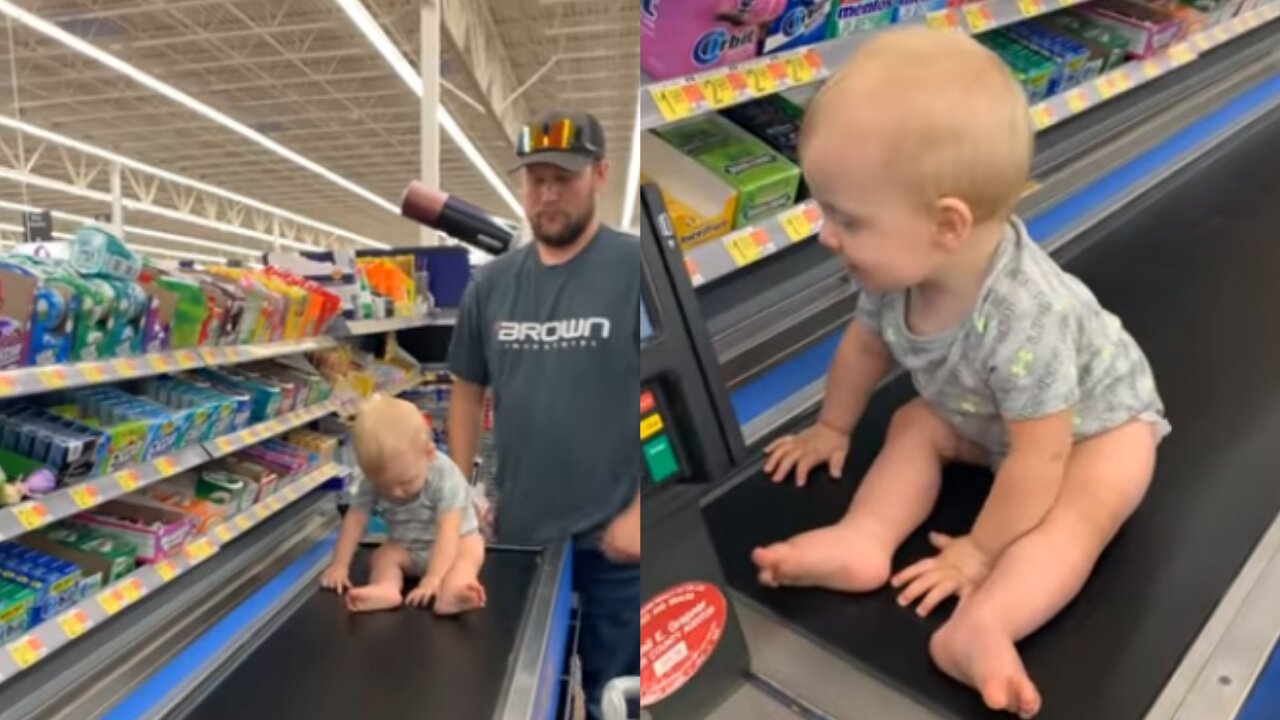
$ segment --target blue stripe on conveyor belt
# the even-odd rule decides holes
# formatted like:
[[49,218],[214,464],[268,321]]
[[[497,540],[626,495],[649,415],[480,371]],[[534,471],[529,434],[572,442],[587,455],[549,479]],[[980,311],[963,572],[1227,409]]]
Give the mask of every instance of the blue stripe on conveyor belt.
[[[1025,219],[1031,236],[1041,240],[1053,237],[1096,210],[1110,198],[1139,183],[1209,138],[1238,122],[1280,95],[1280,75],[1276,75],[1242,92],[1222,106],[1193,122],[1159,144],[1108,173],[1036,215]],[[766,372],[734,389],[730,396],[738,423],[745,425],[823,377],[838,344],[842,328]]]

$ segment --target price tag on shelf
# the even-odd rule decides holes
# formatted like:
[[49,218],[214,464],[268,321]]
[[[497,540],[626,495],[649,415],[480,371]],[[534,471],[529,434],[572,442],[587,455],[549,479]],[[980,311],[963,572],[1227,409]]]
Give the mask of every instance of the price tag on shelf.
[[1018,0],[1017,4],[1022,17],[1027,18],[1037,16],[1044,13],[1044,8],[1041,0]]
[[76,608],[64,613],[57,618],[58,624],[68,639],[74,640],[81,635],[91,627],[92,622],[88,615],[84,610]]
[[98,603],[109,616],[117,614],[124,606],[124,599],[122,593],[116,588],[110,588],[99,593],[96,598]]
[[49,515],[48,511],[43,504],[36,502],[28,502],[16,506],[13,510],[14,514],[18,519],[20,524],[27,530],[33,530],[43,525],[48,521]]
[[215,446],[219,452],[225,454],[231,452],[235,446],[235,444],[231,438],[225,437],[219,437],[215,442]]
[[993,21],[991,8],[988,2],[980,2],[964,6],[963,10],[969,30],[973,33],[979,33],[989,29]]
[[1074,114],[1082,112],[1088,105],[1088,96],[1083,88],[1076,88],[1066,93],[1066,103],[1070,111]]
[[225,543],[231,540],[233,535],[232,530],[224,524],[220,524],[214,529],[214,533],[221,543]]
[[186,370],[200,365],[201,363],[198,353],[188,349],[175,352],[175,357],[179,365]]
[[700,286],[705,281],[696,263],[691,256],[684,256],[684,263],[686,271],[689,276],[694,287]]
[[760,255],[759,249],[749,231],[737,231],[724,238],[723,243],[736,267],[743,267],[755,261]]
[[48,389],[57,389],[65,387],[68,383],[68,379],[64,370],[60,368],[52,367],[37,370],[37,375],[42,385]]
[[162,582],[167,583],[173,580],[178,573],[176,565],[170,560],[165,560],[155,565],[155,569]]
[[282,500],[280,495],[273,495],[267,500],[267,504],[273,511],[279,511],[284,505],[284,501]]
[[270,513],[267,507],[262,504],[254,506],[252,510],[253,515],[260,521],[266,519]]
[[800,85],[808,83],[814,80],[816,68],[810,57],[817,58],[816,52],[806,51],[802,53],[787,56],[783,59],[788,82],[794,85]]
[[70,488],[69,494],[76,506],[83,510],[96,506],[99,501],[99,494],[95,486],[87,484],[79,484]]
[[139,578],[131,578],[121,586],[120,591],[127,605],[131,605],[135,603],[141,598],[144,593],[144,588]]
[[157,471],[164,476],[171,476],[177,471],[178,467],[176,462],[171,456],[165,456],[155,460],[153,464]]
[[1153,59],[1149,59],[1142,62],[1141,69],[1144,77],[1148,80],[1155,78],[1161,74],[1161,67],[1157,60]]
[[8,395],[14,392],[16,385],[13,377],[6,372],[0,372],[0,395]]
[[794,244],[811,236],[814,231],[803,208],[794,208],[785,212],[780,216],[779,220],[785,234]]
[[291,501],[296,501],[301,496],[302,490],[296,485],[291,485],[284,491]]
[[1168,55],[1175,66],[1181,66],[1191,61],[1195,58],[1195,54],[1186,43],[1180,42],[1169,48]]
[[190,563],[195,564],[202,562],[212,555],[214,551],[214,547],[208,538],[199,538],[201,539],[187,545],[184,549],[184,555]]
[[131,363],[126,359],[119,359],[111,361],[111,366],[115,372],[116,376],[120,378],[125,378],[132,377],[136,374]]
[[737,99],[734,89],[725,74],[717,74],[711,77],[701,80],[698,84],[708,105],[712,109],[719,109],[734,103]]
[[663,118],[669,123],[689,116],[693,113],[694,108],[685,94],[682,86],[676,85],[669,85],[652,88],[650,92],[651,97]]
[[248,530],[253,524],[251,519],[247,514],[242,514],[236,517],[235,522],[242,532],[243,531]]
[[1101,98],[1105,100],[1110,98],[1116,94],[1112,80],[1111,75],[1103,75],[1095,80],[1094,85]]
[[155,354],[147,356],[147,361],[152,370],[159,372],[169,372],[174,366],[170,357],[166,355]]
[[106,377],[106,368],[100,363],[89,363],[79,366],[79,369],[84,378],[91,383],[100,383],[104,381]]
[[747,89],[752,95],[761,96],[772,94],[777,89],[777,83],[764,64],[756,64],[744,68],[743,73],[745,77]]
[[8,645],[7,650],[16,663],[20,668],[25,669],[39,661],[45,653],[45,646],[35,635],[27,635]]
[[1036,130],[1042,130],[1048,127],[1054,123],[1055,119],[1052,107],[1047,103],[1039,103],[1032,107],[1030,112],[1033,125]]
[[1116,94],[1126,92],[1132,88],[1132,82],[1128,74],[1122,71],[1111,72],[1111,84]]
[[125,492],[132,492],[137,489],[139,482],[139,475],[136,469],[130,469],[118,473],[116,477],[118,483]]
[[949,8],[928,13],[925,16],[925,22],[928,28],[935,30],[953,30],[957,28],[959,23],[957,15],[953,9]]

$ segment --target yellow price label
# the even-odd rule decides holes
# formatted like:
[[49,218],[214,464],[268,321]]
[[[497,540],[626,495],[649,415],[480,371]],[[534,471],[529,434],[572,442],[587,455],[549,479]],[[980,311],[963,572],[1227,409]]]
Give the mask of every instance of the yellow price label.
[[118,589],[112,588],[99,593],[96,599],[99,604],[109,616],[117,614],[124,606],[124,600],[123,596]]
[[117,482],[124,491],[129,492],[136,490],[139,484],[139,476],[137,470],[133,469],[129,469],[121,472],[117,475]]
[[234,448],[234,444],[231,438],[225,437],[220,437],[215,442],[216,447],[220,453],[229,453]]
[[37,371],[37,375],[44,386],[50,389],[57,389],[66,386],[68,381],[66,374],[61,368],[45,368]]
[[927,27],[933,30],[951,30],[956,28],[958,24],[957,18],[953,10],[948,9],[931,12],[926,14],[925,21]]
[[28,635],[8,645],[7,650],[16,663],[20,668],[25,669],[36,663],[43,657],[45,650],[43,643],[33,635]]
[[270,513],[268,509],[265,505],[260,504],[253,507],[252,511],[258,520],[264,520]]
[[724,245],[728,251],[735,265],[740,268],[755,261],[761,255],[750,231],[733,233],[724,239]]
[[692,114],[693,108],[686,95],[682,86],[664,86],[651,89],[651,97],[665,120],[669,122],[685,118]]
[[708,105],[713,109],[718,109],[732,104],[736,99],[736,94],[726,75],[718,74],[712,77],[701,80],[698,84]]
[[296,500],[302,495],[302,490],[296,485],[292,485],[285,490],[285,494],[290,497],[291,500]]
[[1042,14],[1044,10],[1041,0],[1018,0],[1019,11],[1023,17],[1032,17]]
[[195,351],[189,350],[181,350],[176,353],[175,356],[179,364],[184,368],[190,368],[200,365],[200,360],[199,356]]
[[1129,76],[1123,72],[1117,72],[1112,74],[1112,86],[1116,93],[1121,93],[1126,92],[1132,88],[1132,82]]
[[274,495],[267,500],[268,506],[277,511],[281,509],[284,505],[284,502],[279,495]]
[[151,355],[147,357],[147,362],[154,371],[159,372],[167,372],[172,369],[173,365],[170,358],[164,355]]
[[1154,59],[1148,59],[1142,63],[1141,69],[1144,76],[1147,80],[1151,80],[1161,74],[1161,69],[1159,63]]
[[1195,54],[1187,44],[1183,43],[1179,43],[1169,48],[1168,54],[1173,63],[1178,66],[1188,63],[1194,59]]
[[814,68],[809,59],[811,50],[804,53],[784,58],[784,65],[788,82],[794,85],[809,83],[814,79]]
[[243,531],[248,530],[253,524],[252,520],[248,515],[242,514],[237,516],[235,520],[236,525]]
[[222,542],[225,543],[232,539],[232,530],[224,524],[216,527],[214,531],[215,536]]
[[139,579],[133,578],[121,586],[120,591],[127,605],[135,604],[142,596],[144,589]]
[[966,5],[963,10],[967,23],[971,32],[976,33],[982,32],[989,28],[992,22],[991,8],[986,2]]
[[1066,102],[1068,107],[1072,113],[1081,113],[1088,105],[1088,96],[1082,88],[1076,88],[1066,94]]
[[58,626],[59,625],[68,639],[75,639],[81,635],[90,627],[92,623],[86,612],[81,609],[73,609],[57,617]]
[[86,380],[92,383],[99,383],[104,381],[106,377],[106,370],[100,363],[92,363],[80,366],[80,372]]
[[184,547],[184,554],[190,563],[195,564],[204,561],[215,551],[208,538],[202,538]]
[[48,511],[42,504],[34,502],[24,503],[12,509],[22,526],[27,530],[33,530],[43,525],[48,521],[49,515]]
[[6,396],[10,394],[15,390],[16,384],[12,376],[7,373],[0,372],[0,395]]
[[811,236],[814,232],[804,209],[798,208],[784,213],[779,219],[784,232],[792,242],[798,242]]
[[126,378],[134,375],[132,367],[128,360],[122,359],[111,361],[111,366],[118,377]]
[[155,460],[153,464],[157,471],[162,475],[167,476],[172,475],[177,471],[178,467],[176,461],[171,457],[165,456]]
[[747,86],[750,93],[757,96],[772,94],[777,89],[777,83],[765,65],[754,65],[744,69]]
[[99,494],[95,486],[84,484],[74,486],[69,490],[69,494],[76,506],[83,510],[96,506],[99,501]]
[[1106,74],[1095,81],[1095,87],[1099,94],[1104,100],[1110,98],[1116,94],[1111,78]]
[[1042,130],[1052,125],[1055,119],[1051,106],[1045,103],[1041,103],[1031,107],[1031,117],[1034,127],[1038,130]]
[[155,568],[157,575],[161,578],[162,582],[167,583],[173,580],[178,573],[176,565],[170,560],[164,560],[157,564]]

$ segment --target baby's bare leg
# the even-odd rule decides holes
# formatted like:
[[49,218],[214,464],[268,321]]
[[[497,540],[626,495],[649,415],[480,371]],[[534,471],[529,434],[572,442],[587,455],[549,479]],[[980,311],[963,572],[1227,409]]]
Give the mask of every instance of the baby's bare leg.
[[1013,645],[1049,621],[1080,591],[1101,553],[1144,497],[1154,471],[1157,434],[1147,422],[1133,422],[1077,445],[1069,458],[1059,498],[1040,525],[1014,543],[1001,555],[987,580],[968,598],[931,640],[931,653],[942,670],[979,690],[990,708],[1011,710],[1027,718],[1039,711],[1040,699]]
[[485,548],[484,539],[478,531],[464,536],[460,539],[454,563],[446,573],[434,604],[434,610],[437,614],[446,615],[461,613],[484,605],[486,600],[484,589],[478,578],[484,559]]
[[403,603],[402,594],[405,571],[411,561],[410,555],[407,549],[400,545],[388,542],[383,544],[373,555],[370,561],[370,580],[368,585],[351,589],[346,596],[348,610],[360,612],[382,610],[398,607]]
[[937,499],[942,465],[953,461],[980,463],[986,459],[979,448],[963,438],[922,400],[915,399],[898,410],[891,421],[884,447],[863,479],[844,517],[836,524],[797,535],[787,541],[754,550],[753,559],[759,569],[759,582],[768,586],[814,586],[850,592],[866,592],[882,586],[889,578],[892,555],[898,546],[927,516]]

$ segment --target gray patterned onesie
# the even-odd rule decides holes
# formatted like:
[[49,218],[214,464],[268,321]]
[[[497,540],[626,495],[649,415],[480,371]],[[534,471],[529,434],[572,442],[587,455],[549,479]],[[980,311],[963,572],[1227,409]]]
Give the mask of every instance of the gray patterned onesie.
[[1041,417],[1072,408],[1075,441],[1093,437],[1137,418],[1153,423],[1161,439],[1171,431],[1147,358],[1116,316],[1104,309],[1086,286],[1064,270],[1028,236],[1020,220],[1013,219],[998,249],[972,314],[954,328],[925,338],[909,332],[906,323],[907,290],[878,295],[862,294],[854,318],[881,336],[897,363],[910,374],[918,394],[965,437],[989,451],[992,468],[997,468],[1010,449],[1005,422]]

